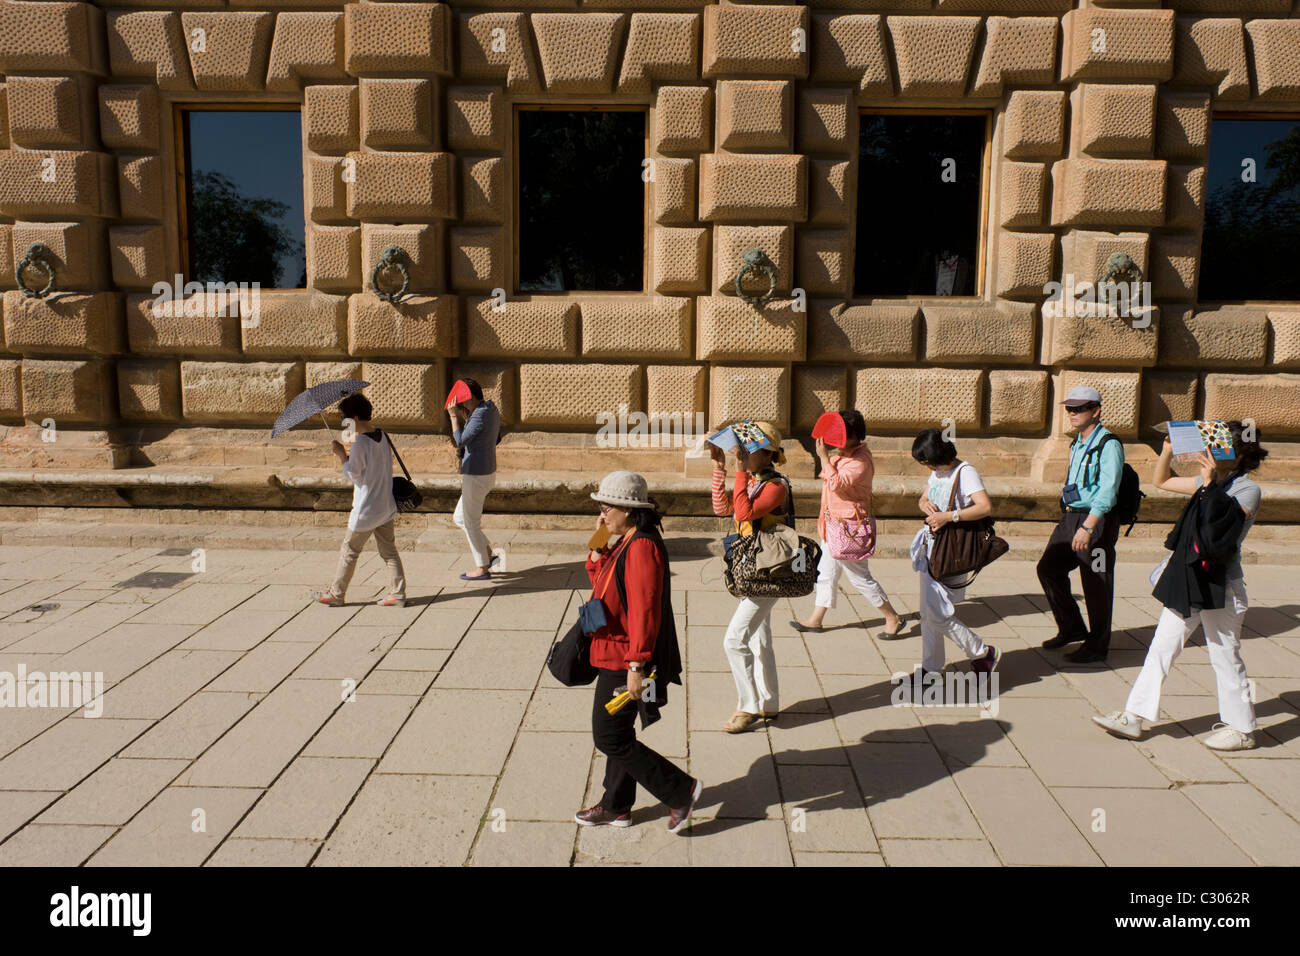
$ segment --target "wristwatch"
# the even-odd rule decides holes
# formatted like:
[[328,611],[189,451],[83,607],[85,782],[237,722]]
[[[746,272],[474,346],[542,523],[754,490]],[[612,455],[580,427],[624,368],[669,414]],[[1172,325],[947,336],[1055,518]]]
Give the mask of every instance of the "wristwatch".
[[951,514],[953,523],[960,522],[960,509],[955,509]]
[[629,662],[627,668],[630,673],[644,673],[643,665],[639,662]]

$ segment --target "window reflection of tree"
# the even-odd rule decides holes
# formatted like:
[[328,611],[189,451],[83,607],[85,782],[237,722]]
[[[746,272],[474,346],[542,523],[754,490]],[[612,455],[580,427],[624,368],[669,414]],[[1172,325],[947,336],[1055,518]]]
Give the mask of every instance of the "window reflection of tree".
[[[201,282],[258,282],[261,288],[279,288],[283,272],[282,259],[301,256],[303,244],[278,221],[290,208],[286,203],[270,198],[245,196],[230,178],[217,171],[201,170],[192,175],[188,208],[190,232],[190,280]],[[297,287],[306,287],[305,269]]]

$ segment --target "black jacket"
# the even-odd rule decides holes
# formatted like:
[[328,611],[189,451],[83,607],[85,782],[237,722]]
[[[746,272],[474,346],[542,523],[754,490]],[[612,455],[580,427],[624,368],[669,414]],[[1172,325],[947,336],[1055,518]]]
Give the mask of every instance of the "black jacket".
[[1197,490],[1188,503],[1165,542],[1165,547],[1174,551],[1153,591],[1153,596],[1185,618],[1196,610],[1224,608],[1226,599],[1226,570],[1237,552],[1239,538],[1247,516],[1238,502],[1227,493],[1233,479],[1222,482],[1214,482]]
[[[660,719],[659,709],[668,702],[668,684],[675,683],[681,685],[682,664],[672,605],[670,584],[671,572],[666,546],[657,530],[635,532],[633,537],[647,537],[654,541],[663,558],[664,574],[661,602],[660,631],[656,639],[650,669],[656,673],[654,703],[638,700],[637,705],[643,729]],[[623,608],[627,601],[623,578],[624,551],[619,557],[614,570],[615,582]]]

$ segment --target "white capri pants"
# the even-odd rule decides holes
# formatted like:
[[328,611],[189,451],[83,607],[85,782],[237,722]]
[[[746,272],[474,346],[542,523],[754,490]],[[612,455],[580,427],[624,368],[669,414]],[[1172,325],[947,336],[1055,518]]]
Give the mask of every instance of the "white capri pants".
[[956,617],[954,604],[964,600],[965,588],[952,588],[932,578],[926,570],[919,570],[920,583],[920,610],[922,641],[922,668],[927,671],[940,671],[945,665],[944,637],[950,638],[972,661],[988,652],[982,639]]
[[453,517],[455,525],[465,531],[475,563],[477,567],[488,567],[492,557],[490,543],[481,530],[481,521],[485,499],[495,483],[495,473],[483,475],[462,474],[462,493],[458,501]]
[[1245,666],[1240,653],[1240,630],[1248,604],[1244,578],[1228,581],[1228,591],[1223,609],[1194,611],[1187,619],[1168,607],[1162,610],[1142,668],[1129,697],[1125,709],[1149,721],[1158,719],[1160,698],[1163,681],[1189,638],[1200,625],[1204,630],[1209,657],[1215,671],[1221,720],[1240,733],[1251,733],[1257,728]]
[[871,602],[873,606],[879,608],[889,600],[886,593],[870,572],[867,559],[848,561],[832,557],[827,542],[821,541],[822,552],[818,567],[818,575],[815,587],[815,606],[830,609],[836,608],[839,579],[842,572],[854,588]]
[[742,599],[728,626],[724,639],[724,646],[738,693],[737,710],[753,714],[778,712],[778,681],[770,616],[778,599],[774,597]]

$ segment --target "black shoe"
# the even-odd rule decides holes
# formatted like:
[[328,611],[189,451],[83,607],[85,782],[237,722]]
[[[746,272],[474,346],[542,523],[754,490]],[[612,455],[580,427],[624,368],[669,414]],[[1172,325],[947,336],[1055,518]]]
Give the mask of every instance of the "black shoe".
[[1084,638],[1067,636],[1059,633],[1056,636],[1043,642],[1041,646],[1046,649],[1055,649],[1063,647],[1069,644],[1084,640]]
[[1064,655],[1067,660],[1073,663],[1088,663],[1105,661],[1107,656],[1107,651],[1091,648],[1086,643],[1081,647],[1074,651]]

